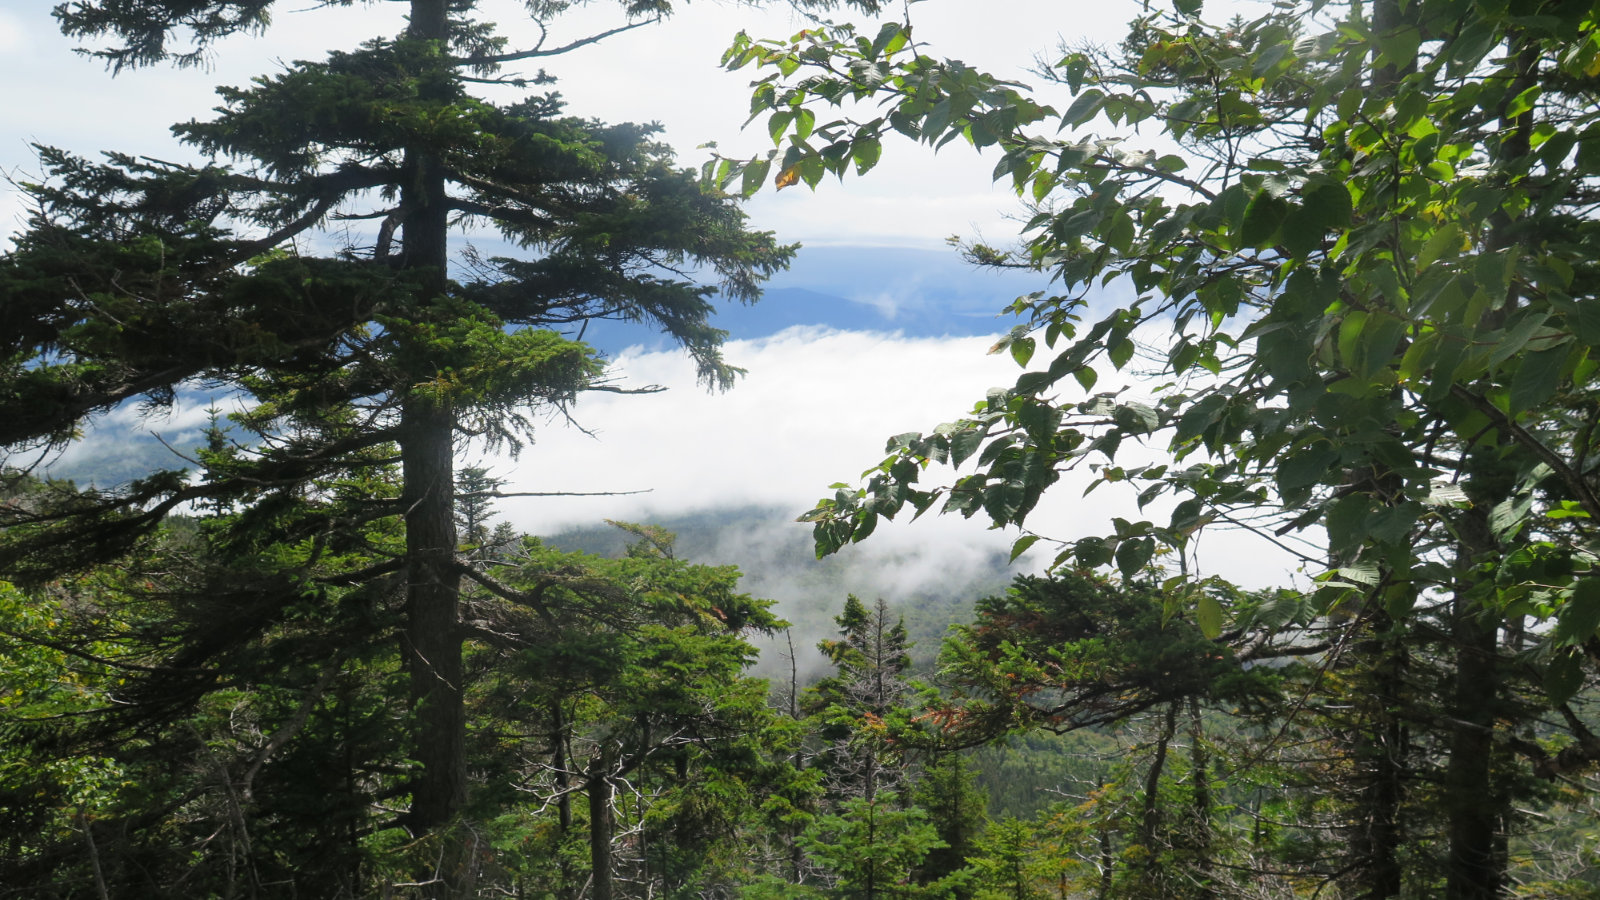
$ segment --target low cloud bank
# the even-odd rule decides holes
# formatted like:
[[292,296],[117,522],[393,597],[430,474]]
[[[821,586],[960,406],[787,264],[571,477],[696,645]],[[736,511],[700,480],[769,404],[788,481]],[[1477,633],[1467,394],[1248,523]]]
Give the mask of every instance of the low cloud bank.
[[[668,390],[648,396],[593,395],[581,398],[572,415],[592,436],[553,420],[518,460],[484,459],[513,491],[641,491],[627,496],[522,498],[503,501],[502,514],[521,530],[546,535],[612,518],[639,521],[755,506],[805,512],[837,482],[855,485],[861,472],[884,458],[887,437],[908,431],[927,431],[968,411],[992,387],[1012,384],[1018,372],[1008,355],[988,355],[993,337],[912,338],[894,334],[792,328],[762,340],[732,342],[727,348],[728,359],[750,371],[737,387],[724,394],[709,394],[695,385],[692,366],[677,352],[624,352],[614,367],[630,386],[661,385]],[[981,517],[970,520],[930,514],[920,521],[886,523],[863,545],[846,551],[895,560],[895,565],[861,566],[861,573],[881,572],[883,585],[864,584],[861,593],[895,593],[968,577],[976,566],[992,566],[995,553],[1006,551],[1017,532],[991,530]],[[1140,512],[1131,494],[1106,485],[1084,498],[1087,470],[1066,475],[1029,521],[1034,530],[1063,541],[1109,531],[1111,517],[1163,520],[1168,510],[1156,504]],[[1191,565],[1251,587],[1286,585],[1294,579],[1295,559],[1248,532],[1214,530],[1206,534]],[[1019,562],[1021,570],[1037,569],[1049,561],[1041,551]],[[945,483],[953,473],[945,468],[925,475],[928,484]],[[1160,451],[1123,448],[1156,459]]]

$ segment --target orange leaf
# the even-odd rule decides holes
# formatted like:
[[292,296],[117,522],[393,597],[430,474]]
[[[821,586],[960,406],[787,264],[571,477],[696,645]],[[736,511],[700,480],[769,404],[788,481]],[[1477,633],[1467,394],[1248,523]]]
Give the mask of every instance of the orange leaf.
[[788,168],[779,173],[775,180],[776,189],[780,190],[798,183],[800,177],[799,166],[797,165]]

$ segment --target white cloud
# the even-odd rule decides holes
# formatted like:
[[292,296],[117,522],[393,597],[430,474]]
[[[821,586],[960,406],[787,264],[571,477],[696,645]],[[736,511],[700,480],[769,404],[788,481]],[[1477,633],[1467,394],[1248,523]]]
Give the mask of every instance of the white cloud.
[[[861,472],[884,458],[886,438],[907,431],[927,431],[970,410],[990,387],[1011,384],[1018,372],[1008,356],[986,355],[993,338],[908,338],[897,335],[795,328],[761,341],[733,342],[728,357],[751,374],[726,395],[708,395],[694,386],[692,367],[676,353],[626,353],[615,366],[634,385],[662,384],[670,390],[653,396],[594,395],[580,399],[573,414],[596,438],[552,422],[516,463],[500,459],[489,464],[518,491],[651,491],[635,496],[530,498],[503,501],[503,514],[520,529],[545,534],[611,517],[637,521],[729,507],[772,506],[803,513],[837,481],[855,485]],[[1017,533],[991,531],[981,515],[971,520],[930,515],[920,521],[885,523],[864,546],[887,561],[880,569],[883,592],[903,593],[913,583],[943,584],[990,561],[994,551],[1007,548]],[[1106,485],[1084,499],[1087,472],[1068,474],[1029,520],[1035,531],[1064,540],[1108,532],[1112,516],[1163,522],[1169,508],[1155,504],[1141,513],[1130,492]],[[1191,563],[1207,574],[1221,574],[1253,587],[1287,583],[1294,562],[1286,555],[1244,534],[1214,531],[1206,535]],[[1128,447],[1127,455],[1159,459],[1159,450]],[[927,483],[944,483],[950,470],[928,472]]]
[[863,468],[882,458],[885,438],[894,433],[919,429],[958,415],[990,387],[1013,377],[1005,360],[984,355],[989,338],[915,338],[805,327],[789,329],[765,340],[732,342],[725,350],[730,361],[750,370],[734,390],[710,395],[694,385],[692,365],[678,353],[629,351],[618,358],[615,367],[634,387],[660,383],[670,390],[653,396],[588,395],[579,401],[574,417],[597,438],[557,425],[547,428],[521,461],[515,473],[521,490],[653,490],[647,497],[539,500],[511,513],[521,524],[544,530],[639,509],[692,510],[734,505],[805,504],[831,482],[853,480]]
[[[91,154],[111,148],[180,161],[190,155],[172,142],[169,124],[210,115],[216,84],[243,85],[255,76],[281,71],[288,60],[321,58],[329,48],[350,48],[371,37],[394,34],[403,26],[398,4],[284,8],[264,36],[234,36],[216,47],[208,68],[176,71],[164,66],[127,72],[114,79],[96,61],[74,54],[42,3],[0,14],[0,49],[11,39],[21,51],[0,56],[0,79],[30,88],[11,92],[0,128],[0,171],[34,170],[29,140]],[[762,122],[745,129],[753,70],[722,71],[717,61],[741,27],[757,37],[785,37],[810,24],[780,2],[761,8],[699,0],[681,6],[672,18],[542,62],[560,81],[555,85],[574,114],[614,121],[659,121],[685,165],[699,165],[710,153],[695,147],[714,140],[731,157],[763,153],[772,146]],[[882,165],[867,177],[763,195],[750,206],[756,224],[790,240],[934,246],[951,234],[1012,233],[1004,217],[1017,206],[1010,192],[989,182],[993,161],[957,144],[935,156],[931,150],[900,140],[889,142]],[[1006,77],[1038,81],[1024,72],[1036,53],[1053,51],[1058,31],[1072,38],[1113,41],[1141,6],[1129,0],[1063,12],[1058,0],[990,0],[979,13],[968,3],[944,0],[910,6],[915,32],[927,51],[954,55]],[[623,22],[618,3],[582,5],[554,21],[546,46],[559,46]],[[513,47],[530,47],[539,37],[516,2],[486,2],[482,18],[500,22]],[[0,187],[0,234],[11,231],[19,205],[11,190]],[[490,94],[496,100],[514,100],[514,91]]]
[[9,52],[15,52],[23,48],[27,40],[22,23],[15,15],[4,11],[0,11],[0,51]]

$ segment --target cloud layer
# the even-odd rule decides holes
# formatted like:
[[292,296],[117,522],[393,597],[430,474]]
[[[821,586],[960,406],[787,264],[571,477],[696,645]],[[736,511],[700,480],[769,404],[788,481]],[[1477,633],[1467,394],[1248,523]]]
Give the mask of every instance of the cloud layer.
[[[883,459],[886,438],[907,431],[925,431],[965,414],[992,387],[1012,384],[1018,371],[1008,356],[987,355],[993,337],[906,337],[898,335],[792,327],[767,339],[730,343],[728,357],[751,372],[733,391],[715,396],[695,387],[692,367],[676,352],[626,352],[614,366],[632,386],[661,385],[669,390],[646,396],[597,395],[582,397],[571,413],[592,436],[552,420],[519,459],[484,459],[516,491],[650,491],[628,496],[523,498],[503,501],[502,513],[523,531],[548,534],[614,517],[634,521],[719,509],[766,505],[803,513],[837,481],[855,485],[861,472]],[[884,524],[862,549],[921,561],[892,575],[896,584],[925,576],[934,584],[976,565],[988,565],[1018,534],[990,530],[983,521],[929,515],[921,521]],[[1112,516],[1163,521],[1168,511],[1155,505],[1140,512],[1131,495],[1106,486],[1085,498],[1088,473],[1071,473],[1060,482],[1029,521],[1034,530],[1060,540],[1109,532]],[[1289,555],[1246,533],[1213,530],[1205,536],[1190,566],[1255,587],[1289,584],[1295,564]],[[954,474],[948,469],[928,472],[929,483],[944,483]],[[1159,450],[1123,449],[1157,459]],[[1037,568],[1048,560],[1041,555],[1025,568]]]

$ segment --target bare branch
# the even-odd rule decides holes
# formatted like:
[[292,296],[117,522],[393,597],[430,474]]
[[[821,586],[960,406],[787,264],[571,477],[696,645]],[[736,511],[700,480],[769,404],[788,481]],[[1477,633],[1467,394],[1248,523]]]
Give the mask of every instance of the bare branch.
[[458,58],[451,61],[454,65],[466,67],[484,67],[522,60],[560,55],[582,47],[597,43],[615,35],[660,22],[662,17],[658,16],[633,22],[587,37],[553,49],[543,49],[542,44],[529,50],[495,55]]

